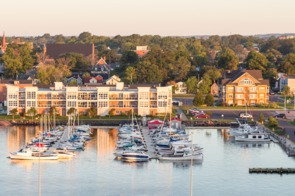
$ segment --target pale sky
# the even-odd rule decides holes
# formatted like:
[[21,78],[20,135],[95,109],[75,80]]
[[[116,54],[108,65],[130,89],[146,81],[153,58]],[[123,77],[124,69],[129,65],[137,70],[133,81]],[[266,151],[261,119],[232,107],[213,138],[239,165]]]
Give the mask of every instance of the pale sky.
[[0,2],[1,9],[0,14],[1,18],[0,23],[0,35],[4,30],[7,36],[18,36],[43,35],[44,33],[70,35],[78,35],[82,32],[86,31],[96,35],[104,35],[108,36],[138,34],[160,35],[164,36],[171,35],[185,36],[188,35],[225,35],[236,34],[249,35],[275,33],[295,33],[295,0],[183,0],[75,0],[4,0]]

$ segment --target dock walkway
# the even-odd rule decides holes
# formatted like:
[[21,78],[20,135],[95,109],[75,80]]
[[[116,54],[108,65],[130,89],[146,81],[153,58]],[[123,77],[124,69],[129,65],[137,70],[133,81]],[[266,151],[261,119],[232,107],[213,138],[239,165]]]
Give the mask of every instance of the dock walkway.
[[60,143],[61,142],[68,141],[70,137],[70,127],[68,126],[67,125],[64,129],[63,135],[62,136],[58,141],[54,143],[54,145],[47,150],[45,154],[51,154],[59,147]]
[[157,155],[155,153],[155,148],[152,140],[149,134],[149,129],[146,127],[142,127],[142,132],[146,145],[148,151],[147,152],[147,153],[150,157],[150,159],[157,159]]

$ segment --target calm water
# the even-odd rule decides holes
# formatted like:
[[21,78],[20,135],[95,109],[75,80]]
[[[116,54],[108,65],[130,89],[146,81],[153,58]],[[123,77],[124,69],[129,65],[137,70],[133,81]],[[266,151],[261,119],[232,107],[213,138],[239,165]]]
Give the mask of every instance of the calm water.
[[[105,129],[95,131],[94,139],[88,144],[85,151],[79,152],[73,160],[65,161],[41,162],[41,183],[42,195],[156,195],[190,195],[190,162],[161,162],[154,160],[147,163],[125,163],[114,160],[113,151],[114,151],[116,130]],[[261,145],[240,145],[229,141],[223,135],[221,130],[210,130],[211,135],[206,135],[206,130],[195,130],[194,141],[204,147],[204,161],[193,165],[193,195],[209,196],[236,195],[242,196],[255,195],[294,195],[293,186],[295,175],[281,175],[248,174],[248,167],[295,167],[295,159],[287,156],[279,145],[273,143]],[[38,161],[13,161],[6,158],[10,152],[16,151],[34,136],[38,128],[32,127],[1,127],[0,132],[0,172],[0,195],[38,195]]]

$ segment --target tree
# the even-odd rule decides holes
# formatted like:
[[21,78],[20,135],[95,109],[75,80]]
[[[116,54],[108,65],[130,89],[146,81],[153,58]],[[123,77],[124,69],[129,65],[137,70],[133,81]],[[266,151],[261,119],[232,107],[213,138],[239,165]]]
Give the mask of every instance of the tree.
[[285,97],[286,96],[290,95],[290,91],[291,93],[290,88],[290,87],[286,85],[286,86],[283,87],[282,93]]
[[138,82],[147,83],[155,83],[162,82],[162,76],[161,71],[157,65],[147,60],[141,60],[137,65],[137,69],[136,67],[137,73],[136,75],[141,77],[136,78]]
[[15,108],[9,111],[9,113],[13,116],[13,120],[14,122],[14,117],[18,112],[19,111]]
[[204,102],[203,94],[199,92],[197,92],[193,100],[193,105],[195,106],[199,106],[205,103]]
[[268,62],[267,58],[261,53],[255,51],[251,51],[248,55],[248,57],[246,59],[246,64],[249,69],[253,69],[262,70],[262,71],[266,69]]
[[28,44],[25,44],[20,46],[18,45],[9,45],[5,53],[2,57],[2,60],[4,64],[4,73],[5,77],[10,78],[14,78],[16,79],[19,75],[20,74],[25,73],[25,72],[33,67],[34,59],[33,59],[31,54],[32,50]]
[[85,71],[87,70],[89,65],[91,64],[89,59],[88,59],[81,54],[77,53],[67,53],[59,56],[56,60],[56,65],[58,66],[62,65],[66,65],[70,67],[71,70],[80,71]]
[[204,68],[203,68],[205,71],[204,75],[207,75],[211,80],[212,81],[218,81],[216,80],[222,77],[222,75],[220,69],[215,68],[217,67],[209,66],[204,66]]
[[68,116],[73,115],[76,113],[77,109],[72,107],[67,111],[67,115],[70,115]]
[[95,107],[91,107],[88,111],[87,113],[88,117],[92,118],[97,116],[97,108]]
[[27,112],[27,116],[28,115],[32,117],[32,121],[33,119],[33,117],[37,115],[37,111],[35,107],[31,107]]
[[82,77],[83,79],[91,77],[90,73],[88,72],[84,72],[86,73],[83,73]]
[[212,83],[208,75],[204,75],[202,79],[199,83],[198,90],[198,92],[202,93],[204,96],[204,94],[208,94],[209,93],[211,89],[211,85]]
[[110,119],[110,116],[114,116],[115,114],[115,109],[113,107],[110,111],[109,109],[109,115],[108,113],[109,117]]
[[263,114],[264,113],[260,113],[259,118],[259,122],[263,124],[265,120],[265,118]]
[[58,82],[63,81],[63,79],[71,75],[71,71],[70,71],[68,66],[66,65],[61,65],[57,66],[50,64],[46,64],[48,65],[42,65],[37,68],[37,77],[40,83],[43,84],[47,85],[54,84],[54,82]]
[[287,55],[286,56],[283,61],[282,65],[280,67],[280,71],[281,71],[289,75],[295,75],[295,54],[293,53],[291,53]]
[[213,106],[214,102],[214,98],[212,94],[208,93],[205,98],[205,104],[208,106]]
[[136,82],[137,77],[136,73],[136,69],[134,67],[130,66],[125,70],[126,77],[125,78],[131,85],[135,80]]
[[188,78],[186,82],[187,88],[187,92],[190,93],[196,93],[197,91],[198,84],[198,80],[197,80],[196,76],[191,76],[193,77]]
[[135,64],[138,60],[138,55],[133,51],[126,51],[128,52],[124,52],[121,58],[121,62],[125,64]]
[[269,126],[274,128],[278,126],[278,122],[277,119],[276,119],[271,116],[269,116],[268,120],[268,124]]
[[221,68],[232,70],[237,70],[238,68],[239,61],[237,55],[236,57],[234,51],[229,48],[225,47],[218,56],[218,66]]

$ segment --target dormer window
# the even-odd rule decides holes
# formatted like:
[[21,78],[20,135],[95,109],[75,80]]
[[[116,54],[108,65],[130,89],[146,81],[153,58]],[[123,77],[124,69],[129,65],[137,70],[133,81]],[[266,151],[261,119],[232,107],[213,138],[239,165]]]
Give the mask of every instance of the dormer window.
[[240,82],[241,85],[248,85],[252,84],[252,81],[247,78],[246,78],[241,81]]

